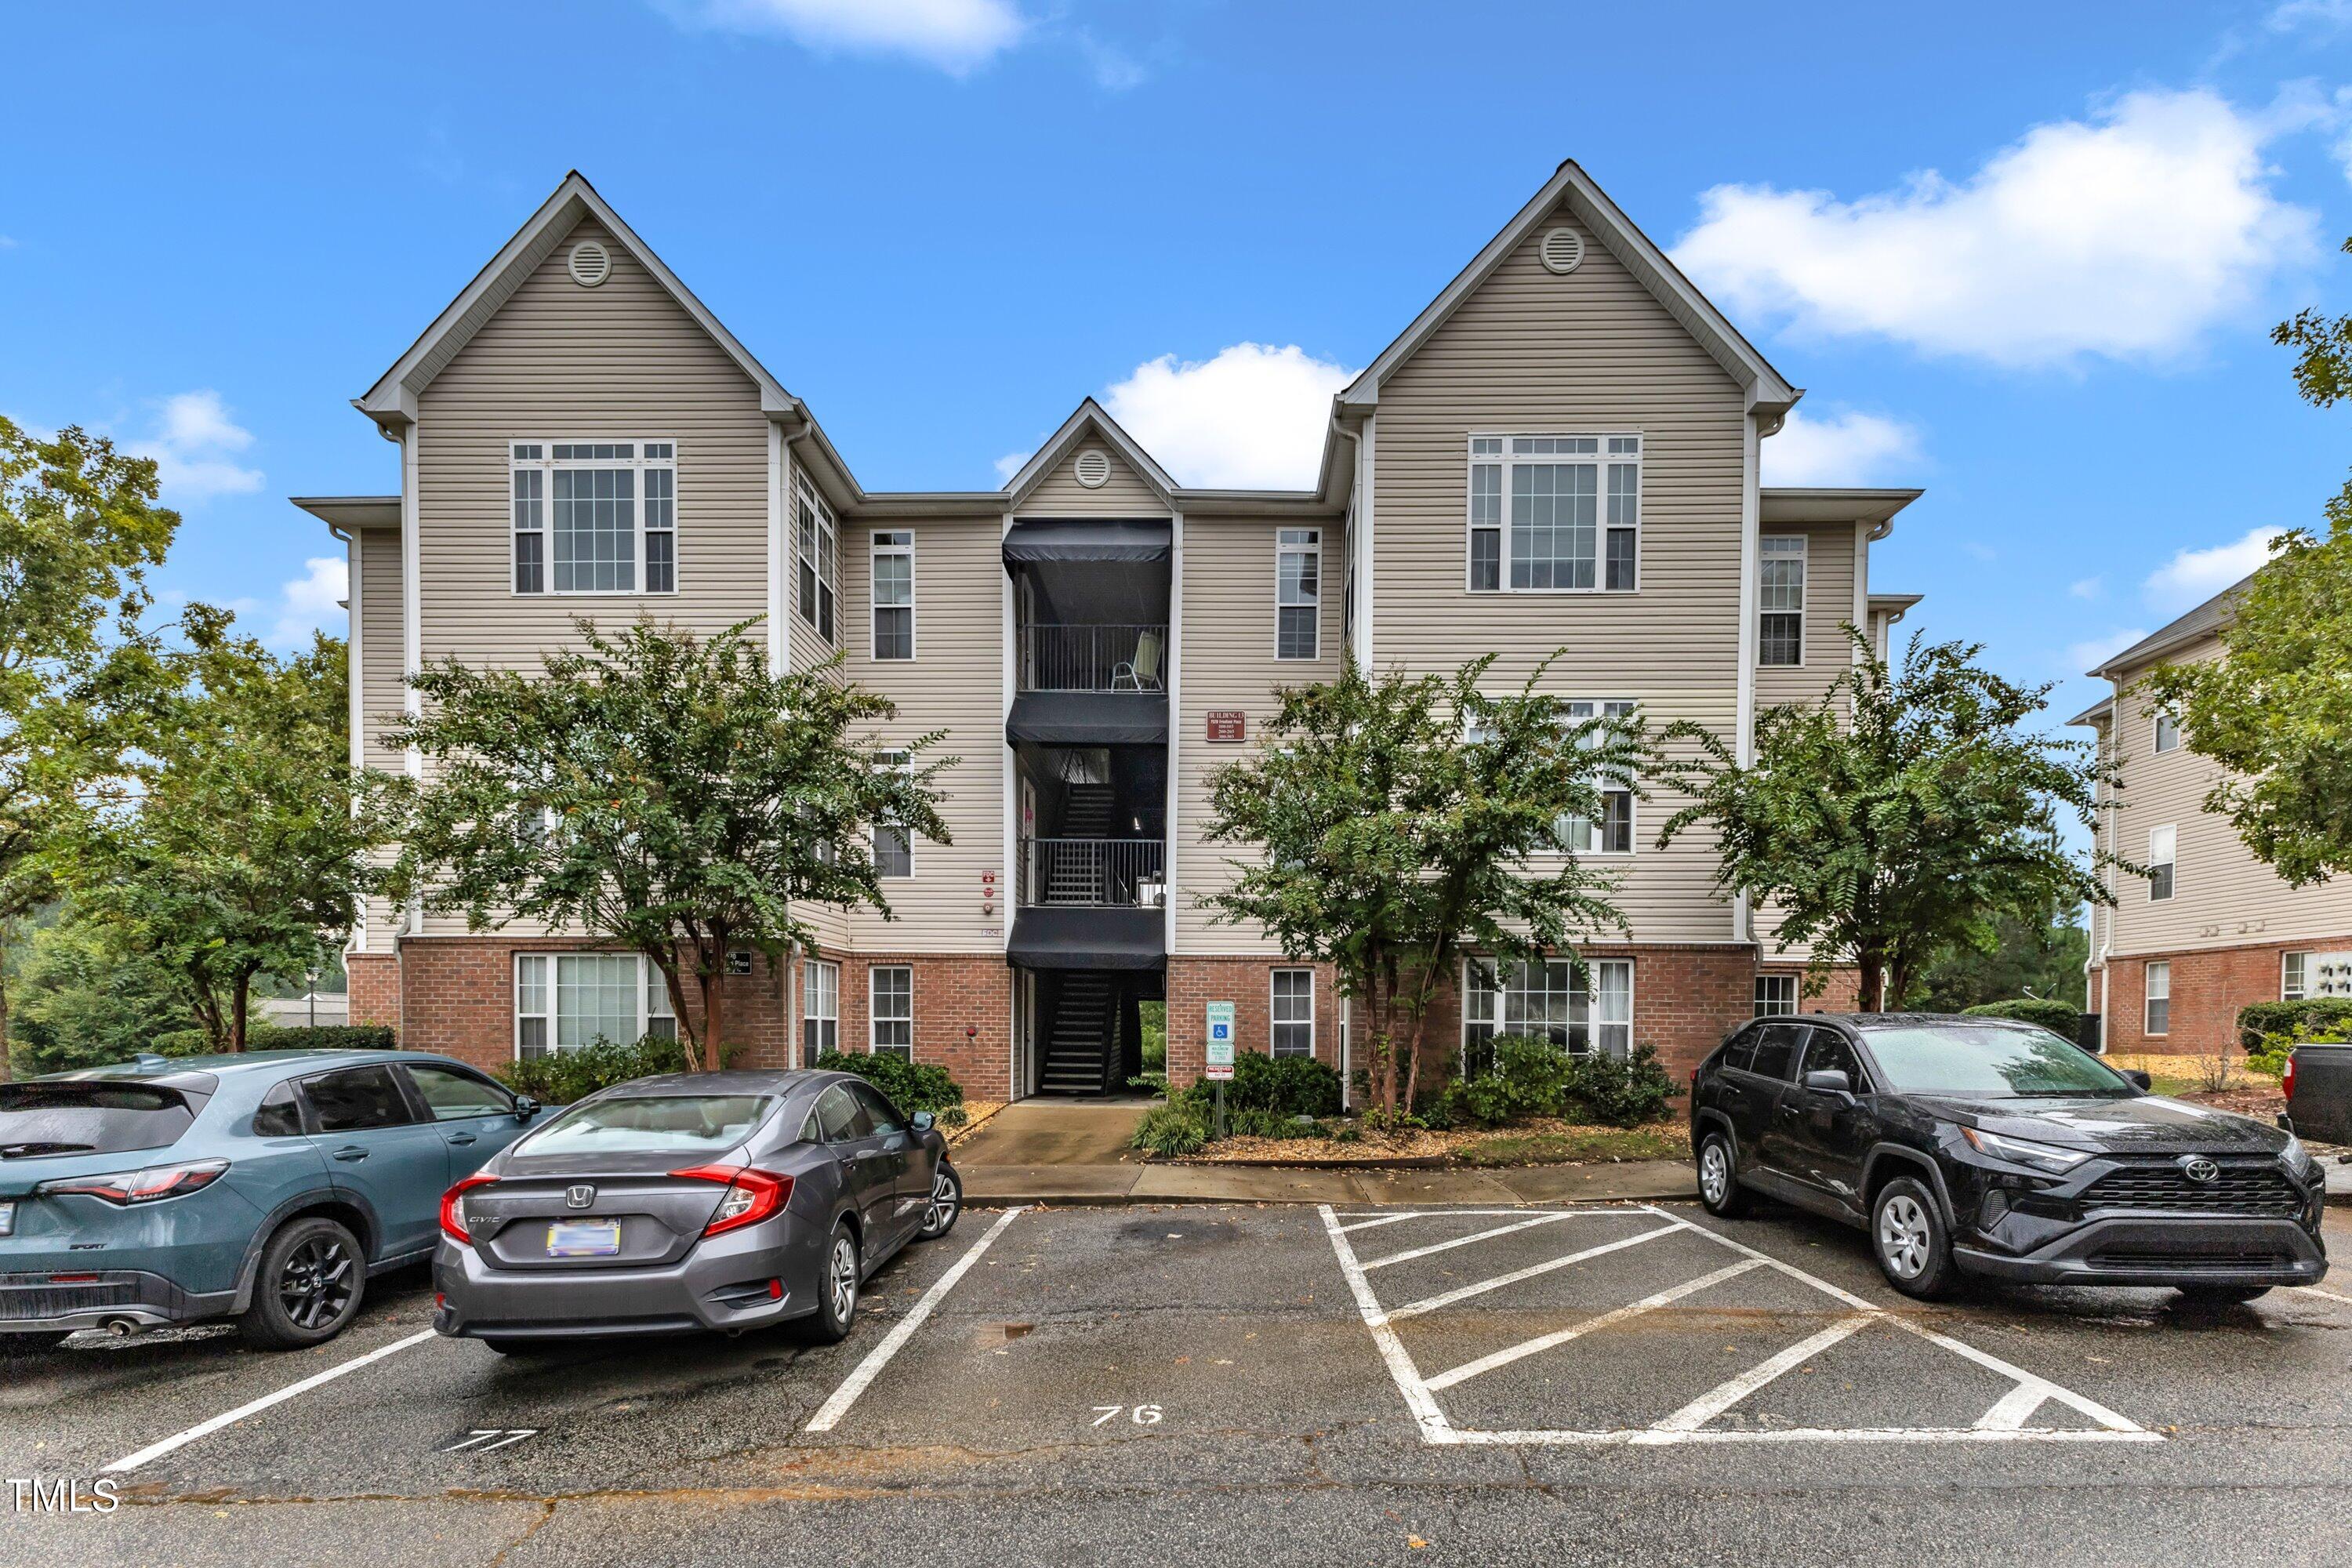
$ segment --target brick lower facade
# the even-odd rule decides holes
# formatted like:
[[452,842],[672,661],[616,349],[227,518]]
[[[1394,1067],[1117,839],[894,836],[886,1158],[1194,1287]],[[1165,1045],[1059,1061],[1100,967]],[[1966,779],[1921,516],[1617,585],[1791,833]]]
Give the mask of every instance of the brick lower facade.
[[870,1042],[871,969],[901,964],[911,969],[914,1060],[945,1066],[971,1100],[1003,1100],[1010,1096],[1013,971],[1001,953],[957,955],[864,953],[816,955],[840,964],[840,1049],[852,1052],[866,1051]]
[[[2105,1046],[2109,1052],[2198,1055],[2238,1052],[2236,1014],[2250,1003],[2281,1000],[2283,956],[2288,952],[2352,952],[2352,934],[2339,937],[2110,957],[2103,972],[2093,971],[2092,997],[2103,1014]],[[2159,1036],[2147,1032],[2147,965],[2154,961],[2170,963],[2168,1029]]]
[[1207,1030],[1206,1005],[1213,1000],[1234,1003],[1237,1050],[1265,1053],[1270,1050],[1273,972],[1277,969],[1313,968],[1315,1058],[1336,1069],[1339,1068],[1339,1016],[1333,972],[1329,965],[1304,965],[1267,957],[1171,957],[1166,965],[1167,1064],[1171,1089],[1180,1089],[1198,1079],[1204,1070]]

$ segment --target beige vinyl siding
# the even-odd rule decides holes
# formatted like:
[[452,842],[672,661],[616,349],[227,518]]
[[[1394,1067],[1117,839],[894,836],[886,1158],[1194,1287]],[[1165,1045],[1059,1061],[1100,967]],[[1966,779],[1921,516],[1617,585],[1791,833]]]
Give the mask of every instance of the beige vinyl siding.
[[[845,676],[895,701],[898,716],[872,731],[882,745],[944,730],[934,756],[960,759],[938,781],[948,796],[940,807],[955,840],[949,846],[918,838],[912,846],[915,877],[883,883],[896,919],[887,921],[871,910],[850,911],[840,926],[850,945],[870,951],[968,953],[1000,950],[1009,914],[1001,897],[992,916],[982,915],[982,873],[995,872],[1000,891],[1008,890],[1009,857],[1003,850],[1004,737],[1002,521],[865,518],[848,527],[843,542]],[[872,660],[871,534],[877,530],[912,532],[915,541],[916,658],[911,661]]]
[[[816,624],[800,615],[799,572],[801,563],[794,482],[798,468],[793,447],[786,446],[782,528],[786,563],[783,577],[782,612],[787,630],[787,654],[790,668],[810,668],[831,658],[845,639],[843,618],[845,607],[836,602],[835,642],[827,642]],[[845,529],[835,509],[836,536]]]
[[[2146,694],[2129,684],[2147,672],[2135,669],[2126,679],[2117,704],[2111,744],[2122,760],[2125,785],[2114,821],[2113,852],[2134,864],[2147,863],[2149,829],[2169,824],[2177,828],[2174,895],[2168,901],[2151,900],[2147,878],[2110,872],[2119,902],[2112,916],[2114,956],[2269,942],[2339,938],[2352,932],[2352,878],[2294,889],[2250,852],[2227,817],[2204,811],[2201,801],[2224,773],[2220,764],[2190,750],[2187,742],[2159,756],[2153,752],[2153,713]],[[2168,656],[2175,663],[2218,657],[2221,645],[2215,639]]]
[[[1183,575],[1177,650],[1180,689],[1173,715],[1179,785],[1174,842],[1177,951],[1192,955],[1277,953],[1280,948],[1259,928],[1212,923],[1211,912],[1199,907],[1198,895],[1228,886],[1233,874],[1227,861],[1250,859],[1250,847],[1202,842],[1211,780],[1217,770],[1255,752],[1277,706],[1276,688],[1330,679],[1341,668],[1342,526],[1337,517],[1318,524],[1270,520],[1186,519],[1183,528]],[[1318,655],[1316,660],[1277,660],[1275,657],[1276,529],[1318,525],[1323,531]],[[1205,716],[1212,710],[1238,710],[1247,714],[1245,744],[1207,742]]]
[[[1486,652],[1500,656],[1489,679],[1498,689],[1514,686],[1556,648],[1568,650],[1548,676],[1549,689],[1574,698],[1636,700],[1654,722],[1693,720],[1729,735],[1736,727],[1740,637],[1744,396],[1720,365],[1583,226],[1565,218],[1587,237],[1586,259],[1573,274],[1553,275],[1536,258],[1544,223],[1381,388],[1374,431],[1373,600],[1375,662],[1420,671],[1446,670]],[[1640,434],[1644,444],[1638,593],[1631,594],[1476,594],[1465,590],[1468,437],[1472,434]],[[1652,847],[1656,826],[1678,803],[1664,795],[1636,808],[1636,851],[1618,898],[1637,940],[1719,942],[1732,939],[1730,910],[1708,886],[1715,861],[1711,839],[1693,834],[1664,854]]]
[[[1165,517],[1171,509],[1145,479],[1136,472],[1109,444],[1095,439],[1081,439],[1017,507],[1018,515],[1028,517],[1071,516]],[[1089,449],[1100,449],[1109,460],[1111,473],[1104,485],[1092,489],[1079,484],[1074,472],[1077,457]]]
[[1756,699],[1758,711],[1778,704],[1817,702],[1840,675],[1853,669],[1853,651],[1843,626],[1854,620],[1855,529],[1852,524],[1764,524],[1764,535],[1802,535],[1808,542],[1801,666],[1758,666]]
[[396,773],[404,767],[404,753],[383,742],[383,731],[402,716],[406,695],[403,664],[404,643],[401,535],[396,529],[355,530],[352,550],[354,572],[359,589],[359,668],[353,672],[361,695],[362,765]]

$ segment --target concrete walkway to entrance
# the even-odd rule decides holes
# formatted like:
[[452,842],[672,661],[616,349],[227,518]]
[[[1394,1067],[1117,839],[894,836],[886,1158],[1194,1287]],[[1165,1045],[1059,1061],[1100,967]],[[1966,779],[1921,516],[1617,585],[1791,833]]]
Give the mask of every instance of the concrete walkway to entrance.
[[1128,1148],[1129,1138],[1152,1102],[1139,1100],[1121,1102],[1034,1098],[1005,1107],[954,1148],[952,1158],[959,1167],[1132,1165],[1141,1158]]

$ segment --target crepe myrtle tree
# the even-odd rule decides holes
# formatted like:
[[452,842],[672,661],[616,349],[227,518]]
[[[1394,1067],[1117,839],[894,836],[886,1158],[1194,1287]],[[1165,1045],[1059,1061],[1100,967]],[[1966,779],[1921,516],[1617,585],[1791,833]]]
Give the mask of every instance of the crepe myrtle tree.
[[1661,826],[1658,847],[1697,831],[1717,839],[1717,889],[1777,912],[1776,951],[1810,946],[1807,994],[1819,994],[1833,964],[1857,965],[1864,1010],[1901,1005],[1926,964],[1957,946],[1990,950],[2003,917],[2043,921],[2053,907],[2115,902],[2097,871],[2124,863],[2100,850],[2076,856],[2061,841],[2061,813],[2095,827],[2100,783],[2121,786],[2090,744],[2032,733],[2024,726],[2045,709],[2048,687],[2019,687],[1975,663],[1981,646],[1911,640],[1898,675],[1849,624],[1856,661],[1818,702],[1770,707],[1757,719],[1753,764],[1743,764],[1716,730],[1685,721],[1660,731],[1657,776],[1691,798]]
[[1208,840],[1253,847],[1256,855],[1232,860],[1232,884],[1198,899],[1217,922],[1263,926],[1292,959],[1333,964],[1339,990],[1368,1016],[1370,1079],[1381,1112],[1392,1116],[1416,1103],[1428,1009],[1466,952],[1507,961],[1570,950],[1580,938],[1627,924],[1611,900],[1616,879],[1579,858],[1613,781],[1638,791],[1643,752],[1638,721],[1570,719],[1565,700],[1539,691],[1549,659],[1515,692],[1496,697],[1480,689],[1495,661],[1490,655],[1448,674],[1370,676],[1352,661],[1337,679],[1285,689],[1260,751],[1221,769],[1212,779]]
[[[814,935],[795,912],[813,905],[872,909],[892,919],[869,843],[877,824],[948,844],[934,780],[954,759],[928,757],[940,733],[877,744],[870,729],[897,716],[888,699],[840,678],[838,658],[811,668],[774,672],[742,623],[708,637],[644,619],[615,632],[578,620],[579,646],[546,656],[541,675],[442,663],[413,678],[423,710],[389,727],[386,743],[421,754],[425,779],[402,785],[401,847],[386,880],[392,897],[463,915],[478,932],[520,921],[581,928],[641,952],[664,976],[690,1067],[716,1071],[728,1046],[725,987],[729,951],[753,947],[774,962]],[[697,991],[699,1018],[686,1006],[689,977]]]

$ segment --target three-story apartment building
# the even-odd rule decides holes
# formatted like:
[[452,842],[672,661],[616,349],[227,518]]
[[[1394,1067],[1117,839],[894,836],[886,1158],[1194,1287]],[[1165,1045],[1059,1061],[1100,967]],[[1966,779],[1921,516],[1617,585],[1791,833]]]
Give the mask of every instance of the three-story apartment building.
[[[1208,1001],[1233,1003],[1243,1047],[1348,1062],[1348,1021],[1327,969],[1287,960],[1265,932],[1214,921],[1198,900],[1231,875],[1232,848],[1202,840],[1213,774],[1258,743],[1280,687],[1332,677],[1346,659],[1423,672],[1494,652],[1498,689],[1562,648],[1547,679],[1582,711],[1699,721],[1747,748],[1759,705],[1818,698],[1855,658],[1843,626],[1879,639],[1916,597],[1871,594],[1869,552],[1916,490],[1764,489],[1758,453],[1800,395],[1577,166],[1567,163],[1336,400],[1312,489],[1213,490],[1183,486],[1089,398],[1003,489],[965,493],[867,490],[814,417],[575,173],[356,404],[402,451],[399,495],[298,500],[349,542],[355,762],[398,772],[419,764],[383,745],[385,721],[417,700],[405,678],[441,658],[527,668],[573,636],[573,620],[648,616],[707,632],[760,617],[772,658],[803,667],[841,653],[848,677],[890,695],[903,735],[945,731],[948,845],[875,831],[894,916],[814,909],[815,947],[778,966],[745,952],[730,1006],[740,1060],[783,1064],[836,1046],[946,1063],[975,1096],[1098,1091],[1132,1069],[1140,1000],[1166,998],[1171,1079],[1201,1072]],[[1643,1039],[1685,1065],[1755,1011],[1794,1010],[1803,954],[1776,950],[1766,914],[1717,896],[1703,838],[1656,850],[1654,828],[1675,802],[1622,794],[1582,834],[1588,855],[1617,870],[1631,934],[1595,943],[1581,975],[1566,961],[1465,972],[1433,1032],[1468,1047],[1499,1031],[1547,1030],[1577,1047],[1622,1051]],[[461,921],[376,903],[350,943],[353,1018],[394,1022],[404,1043],[487,1061],[676,1026],[640,960],[569,931],[467,932]]]

